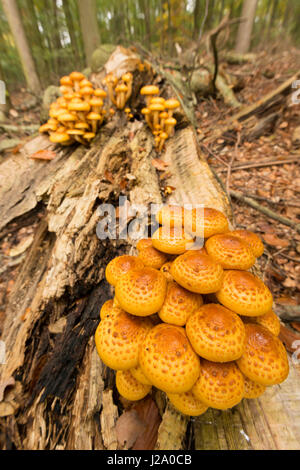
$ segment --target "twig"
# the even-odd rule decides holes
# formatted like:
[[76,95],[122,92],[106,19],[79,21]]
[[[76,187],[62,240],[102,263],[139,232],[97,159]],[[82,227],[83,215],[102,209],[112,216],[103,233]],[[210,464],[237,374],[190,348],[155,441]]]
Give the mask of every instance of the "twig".
[[[278,252],[273,255],[274,257],[278,255],[283,257],[291,261],[298,263],[300,263],[300,258],[295,258],[285,254],[281,252]],[[288,249],[286,248],[282,249],[284,250]]]
[[299,234],[300,232],[300,223],[297,223],[261,205],[257,203],[254,199],[247,197],[246,197],[241,193],[236,191],[230,190],[230,195],[239,200],[247,204],[265,215],[270,218],[276,220],[281,223],[285,225],[289,226],[296,230]]
[[237,157],[238,148],[240,143],[241,135],[240,131],[239,133],[238,131],[237,140],[235,146],[235,150],[232,154],[232,156],[228,165],[227,170],[226,187],[226,191],[228,195],[229,200],[230,198],[230,184],[231,170],[234,159]]
[[257,195],[255,194],[244,192],[243,193],[244,196],[252,198],[256,200],[263,201],[272,205],[277,205],[275,206],[282,205],[292,207],[300,208],[300,203],[295,202],[285,199],[281,198],[278,200],[270,199],[272,198],[268,199],[266,197]]
[[[289,163],[300,162],[300,155],[297,155],[296,157],[283,160],[278,160],[264,161],[246,164],[242,165],[238,165],[232,166],[232,171],[233,171],[256,168],[260,167],[264,167],[276,165],[282,165],[286,163]],[[219,171],[224,172],[227,170],[223,168]]]

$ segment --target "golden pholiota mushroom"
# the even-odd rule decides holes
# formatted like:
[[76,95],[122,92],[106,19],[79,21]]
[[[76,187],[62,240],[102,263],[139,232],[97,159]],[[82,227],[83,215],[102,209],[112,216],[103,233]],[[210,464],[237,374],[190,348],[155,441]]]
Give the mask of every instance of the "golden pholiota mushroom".
[[[273,300],[271,292],[261,279],[248,271],[263,250],[263,245],[259,237],[247,230],[229,230],[228,220],[222,212],[213,208],[196,208],[191,206],[165,205],[155,214],[159,226],[150,237],[138,240],[136,244],[136,254],[118,256],[107,264],[105,273],[113,298],[105,301],[100,309],[100,321],[95,334],[97,352],[105,365],[116,371],[116,387],[120,396],[133,401],[142,399],[155,388],[166,393],[169,400],[178,412],[188,416],[200,416],[210,407],[219,410],[229,409],[237,405],[241,400],[257,398],[265,392],[266,388],[283,382],[288,377],[289,365],[286,349],[279,338],[280,322],[272,307]],[[61,126],[59,119],[51,118],[51,138],[70,139],[68,121],[63,118]],[[150,97],[157,104],[165,102],[160,96]],[[77,129],[84,133],[85,129],[79,120]],[[69,87],[67,79],[64,86]]]
[[182,393],[188,391],[192,388],[199,376],[200,372],[200,362],[199,358],[192,348],[185,332],[184,328],[172,325],[162,323],[153,327],[146,336],[140,348],[139,357],[139,363],[142,370],[145,375],[154,386],[166,392],[177,393]]
[[110,72],[104,79],[102,83],[106,86],[108,91],[109,97],[111,101],[117,108],[121,110],[125,108],[125,105],[131,97],[132,91],[133,77],[132,73],[128,72],[123,74],[121,78],[117,78]]
[[[60,81],[61,86],[60,90],[63,95],[50,105],[48,122],[40,127],[40,132],[49,134],[51,142],[63,145],[71,145],[77,142],[84,145],[89,145],[95,136],[104,119],[105,114],[104,103],[107,93],[99,87],[95,89],[92,83],[81,73],[76,71],[67,76],[62,77]],[[66,128],[65,133],[60,130],[59,126]]]
[[146,396],[151,390],[152,386],[151,385],[146,385],[138,381],[132,374],[130,370],[121,370],[116,372],[116,387],[120,395],[128,400],[132,401],[136,401],[140,400]]
[[235,362],[219,363],[201,359],[201,371],[200,376],[193,387],[192,392],[195,396],[198,399],[208,406],[216,409],[223,410],[231,408],[239,403],[244,398],[245,390],[244,377]]
[[165,100],[163,97],[155,96],[159,94],[159,88],[154,85],[146,85],[140,89],[140,95],[145,96],[146,106],[141,111],[144,116],[146,121],[154,136],[155,147],[157,152],[161,153],[164,148],[166,140],[174,135],[174,130],[177,123],[176,119],[171,115],[175,110],[181,106],[178,100],[174,99]]
[[244,353],[236,362],[242,373],[247,377],[255,382],[265,386],[269,386],[281,383],[287,378],[289,370],[289,364],[287,354],[284,346],[278,337],[274,336],[271,332],[261,325],[250,323],[245,324],[246,336],[246,345]]

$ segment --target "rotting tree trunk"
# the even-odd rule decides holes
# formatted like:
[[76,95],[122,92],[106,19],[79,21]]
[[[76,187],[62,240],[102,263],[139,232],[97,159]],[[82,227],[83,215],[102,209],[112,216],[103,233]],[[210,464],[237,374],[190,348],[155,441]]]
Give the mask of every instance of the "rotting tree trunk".
[[[111,287],[105,282],[104,273],[107,262],[115,256],[134,250],[134,244],[127,240],[99,240],[95,234],[99,218],[97,207],[102,202],[117,205],[120,194],[126,195],[131,203],[148,205],[162,202],[161,181],[151,162],[156,155],[151,134],[142,121],[128,122],[122,113],[117,113],[113,119],[103,127],[90,149],[82,148],[60,150],[56,159],[48,163],[29,160],[27,156],[38,150],[51,147],[47,138],[38,137],[27,143],[14,160],[16,165],[11,167],[5,162],[1,165],[0,182],[3,217],[0,230],[3,236],[9,224],[34,211],[42,203],[47,215],[41,220],[32,245],[11,292],[2,337],[6,345],[6,364],[0,365],[0,402],[1,432],[7,436],[2,448],[36,449],[118,449],[115,426],[121,407],[113,393],[114,373],[103,365],[96,352],[94,341],[94,333],[99,321],[99,310],[104,301],[112,297]],[[165,394],[159,393],[155,397],[162,414],[155,447],[162,450],[189,449],[189,441],[197,449],[299,448],[299,431],[293,418],[296,412],[293,407],[299,388],[300,377],[293,367],[289,380],[279,387],[274,387],[258,400],[244,401],[236,407],[223,413],[213,410],[189,423],[189,419],[176,411],[169,403],[165,406]],[[168,176],[163,182],[176,188],[167,200],[172,203],[201,203],[221,210],[232,220],[228,200],[212,173],[199,149],[195,130],[186,120],[182,120],[181,127],[167,143],[165,152],[161,157],[167,165]],[[135,97],[141,84],[150,79],[134,72]]]
[[16,0],[2,0],[3,8],[12,32],[21,61],[26,81],[30,90],[35,93],[39,92],[41,88],[40,82],[36,70],[34,60],[31,53],[25,33],[19,12]]

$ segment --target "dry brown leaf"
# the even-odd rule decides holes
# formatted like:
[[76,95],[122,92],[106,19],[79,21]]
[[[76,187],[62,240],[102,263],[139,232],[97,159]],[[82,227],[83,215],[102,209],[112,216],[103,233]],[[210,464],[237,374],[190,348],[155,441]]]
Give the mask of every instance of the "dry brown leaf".
[[56,153],[54,151],[48,150],[40,150],[29,156],[30,159],[44,160],[48,160],[48,161],[52,160],[56,157]]
[[154,450],[157,439],[158,431],[161,421],[161,417],[157,405],[151,397],[148,397],[136,403],[133,408],[136,410],[140,418],[144,422],[147,424],[145,431],[138,437],[132,449],[135,450]]
[[264,240],[267,244],[275,247],[280,249],[286,247],[290,245],[290,242],[287,240],[280,239],[277,235],[269,233],[266,233],[262,235],[262,236]]
[[280,331],[279,338],[284,344],[287,350],[292,353],[295,351],[295,348],[293,347],[292,346],[295,341],[299,341],[300,339],[300,335],[292,331],[292,330],[285,326],[281,324],[280,327]]
[[152,159],[151,164],[159,171],[164,171],[169,165],[169,164],[160,159],[156,158],[158,159]]
[[116,431],[118,443],[121,448],[126,448],[128,449],[132,447],[136,441],[139,435],[145,431],[146,426],[145,422],[141,420],[136,410],[132,409],[124,412],[118,419],[116,423]]
[[292,298],[288,296],[282,296],[276,299],[276,303],[278,303],[284,305],[298,305],[298,304],[297,300]]
[[283,283],[283,284],[285,287],[296,288],[298,286],[298,282],[290,277],[288,277]]

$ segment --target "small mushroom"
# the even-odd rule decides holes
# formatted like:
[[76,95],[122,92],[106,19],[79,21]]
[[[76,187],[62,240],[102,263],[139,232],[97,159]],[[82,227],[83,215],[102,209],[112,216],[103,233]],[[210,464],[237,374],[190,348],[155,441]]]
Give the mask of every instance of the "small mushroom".
[[177,123],[176,119],[172,117],[169,117],[165,119],[164,124],[166,132],[170,138],[172,135],[173,137],[174,129]]
[[117,282],[120,278],[122,276],[131,270],[143,268],[144,264],[140,259],[134,256],[126,255],[122,255],[115,258],[108,263],[105,271],[105,275],[107,282],[113,286],[116,286]]
[[233,361],[241,357],[245,350],[245,341],[246,337],[244,324],[238,315],[226,308],[218,304],[207,304],[202,306],[188,318],[186,326],[187,335],[194,349],[201,357],[214,362],[228,362]]
[[92,131],[95,135],[97,131],[98,124],[101,124],[103,120],[103,116],[99,114],[94,112],[90,112],[87,116],[86,119],[91,122],[92,127]]
[[152,244],[156,249],[165,253],[172,254],[182,254],[193,244],[194,240],[193,238],[183,231],[183,229],[175,227],[170,228],[165,226],[159,228],[152,234]]
[[149,106],[148,107],[152,115],[152,121],[154,130],[156,126],[159,125],[159,116],[160,112],[164,110],[164,106],[162,104],[158,103],[152,103],[154,104],[149,104]]
[[130,371],[134,378],[139,382],[145,385],[152,385],[143,372],[140,366],[139,365],[131,369],[130,370]]
[[133,315],[142,316],[148,316],[158,312],[162,305],[163,304],[166,292],[167,281],[161,272],[149,267],[145,267],[139,269],[131,270],[121,276],[117,282],[115,289],[115,295],[122,308]]
[[69,135],[66,133],[57,132],[53,134],[49,138],[52,143],[58,143],[64,145],[69,145],[73,142]]
[[77,92],[80,90],[80,83],[85,77],[82,73],[75,71],[71,73],[70,76],[69,76],[72,81],[74,85],[74,89],[76,93]]
[[153,130],[153,125],[151,119],[151,110],[150,112],[149,108],[143,108],[141,111],[141,112],[145,117],[147,123],[151,130]]
[[192,293],[176,283],[177,282],[173,281],[168,283],[166,296],[163,304],[158,314],[160,318],[163,322],[179,326],[184,326],[187,322],[191,315],[203,305],[203,300],[201,295],[199,294]]
[[146,102],[147,107],[149,107],[150,101],[153,96],[158,94],[159,92],[159,88],[156,86],[152,85],[148,85],[141,88],[140,93],[141,95],[145,96]]
[[138,256],[139,259],[143,262],[144,266],[150,267],[156,269],[160,269],[163,264],[167,262],[167,256],[163,253],[155,249],[152,245],[140,250]]
[[181,393],[167,393],[167,396],[175,408],[181,413],[188,416],[199,416],[206,412],[208,408],[204,403],[195,397],[191,391]]
[[169,135],[165,132],[161,132],[160,135],[160,140],[158,148],[158,152],[161,153],[166,140],[167,140],[168,136]]
[[215,293],[221,288],[223,280],[224,274],[223,268],[202,250],[191,250],[177,257],[173,262],[171,268],[171,274],[176,282],[192,292],[203,294]]
[[164,106],[168,111],[169,117],[172,117],[174,110],[180,107],[180,102],[176,99],[172,98],[168,100],[165,100]]
[[132,401],[136,401],[140,400],[150,393],[152,386],[150,385],[146,385],[138,381],[132,374],[130,370],[123,371],[116,371],[116,387],[120,395],[128,400]]
[[221,288],[216,293],[216,297],[221,304],[233,311],[241,315],[248,316],[257,316],[262,315],[268,312],[272,309],[273,299],[271,292],[261,279],[249,272],[237,270],[226,270]]
[[162,323],[153,327],[146,336],[140,347],[139,358],[139,363],[142,370],[145,375],[153,385],[159,389],[168,393],[183,393],[188,391],[192,388],[199,376],[200,372],[200,360],[193,350],[185,332],[184,328],[164,323]]
[[116,99],[116,104],[118,109],[123,109],[125,105],[126,99],[126,94],[128,90],[128,86],[122,83],[115,87]]
[[72,138],[73,138],[79,143],[83,145],[86,145],[86,143],[84,139],[82,138],[85,132],[79,129],[74,129],[76,128],[67,130],[67,134]]
[[246,338],[246,345],[244,354],[237,360],[237,364],[242,373],[251,380],[265,386],[269,386],[281,383],[287,378],[289,371],[289,363],[285,347],[281,341],[263,326],[250,323],[245,324]]
[[68,110],[73,112],[74,110],[77,114],[81,121],[85,121],[86,117],[86,113],[90,111],[90,104],[86,101],[82,101],[80,100],[78,101],[74,99],[68,104]]
[[201,371],[200,376],[196,383],[191,390],[194,396],[208,406],[216,409],[223,410],[231,408],[239,403],[244,398],[245,388],[243,375],[240,371],[235,362],[217,363],[201,359]]
[[254,264],[256,260],[250,245],[239,238],[232,236],[229,232],[224,234],[217,234],[210,237],[205,244],[205,248],[208,254],[225,269],[249,270]]
[[83,136],[83,137],[88,143],[92,142],[90,141],[93,140],[96,134],[93,132],[86,132]]

